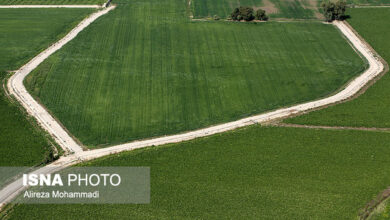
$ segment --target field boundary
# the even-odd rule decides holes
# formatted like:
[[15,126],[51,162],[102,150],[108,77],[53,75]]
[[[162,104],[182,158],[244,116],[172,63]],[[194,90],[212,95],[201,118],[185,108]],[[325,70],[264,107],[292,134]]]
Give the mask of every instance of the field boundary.
[[342,126],[333,126],[313,125],[295,124],[291,123],[273,123],[275,124],[271,124],[271,126],[280,127],[302,128],[314,129],[318,129],[337,130],[350,130],[369,131],[375,131],[386,132],[390,132],[390,128],[386,128],[366,127],[362,127]]

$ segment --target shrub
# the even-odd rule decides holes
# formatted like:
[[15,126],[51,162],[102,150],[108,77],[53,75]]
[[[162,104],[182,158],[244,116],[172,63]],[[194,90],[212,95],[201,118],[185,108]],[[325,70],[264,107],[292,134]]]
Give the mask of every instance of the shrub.
[[213,19],[216,20],[220,20],[220,17],[218,15],[214,15]]
[[335,20],[341,20],[345,19],[345,13],[347,4],[346,3],[344,0],[339,0],[335,1],[327,1],[322,3],[323,10],[324,16],[327,22],[331,22]]
[[238,16],[240,15],[239,8],[235,8],[231,14],[232,21],[233,20],[238,20]]
[[255,18],[258,20],[263,21],[264,21],[268,20],[268,16],[266,15],[266,11],[262,9],[258,9],[256,12]]
[[254,12],[253,8],[249,7],[240,7],[239,12],[240,10],[240,15],[242,16],[243,20],[247,21],[251,21],[254,20],[255,16],[254,18]]

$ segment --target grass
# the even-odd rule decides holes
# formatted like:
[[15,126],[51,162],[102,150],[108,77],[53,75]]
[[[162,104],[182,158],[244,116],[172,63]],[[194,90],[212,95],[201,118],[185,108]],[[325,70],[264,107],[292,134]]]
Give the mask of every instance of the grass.
[[[371,127],[390,128],[390,76],[387,74],[370,88],[360,97],[352,101],[307,114],[296,118],[289,119],[286,121],[290,123],[320,125],[366,127]],[[352,18],[348,21],[367,42],[390,64],[390,29],[387,27],[390,20],[390,8],[384,8],[382,9],[351,9],[350,14]]]
[[386,187],[390,181],[390,138],[389,133],[350,131],[322,130],[287,128],[279,128],[254,126],[232,132],[182,143],[133,151],[110,156],[86,163],[83,166],[149,166],[151,170],[151,203],[146,205],[17,205],[8,215],[9,219],[126,219],[129,215],[133,219],[308,219],[355,219],[360,209]]
[[[52,9],[48,10],[36,9],[0,9],[0,80],[2,83],[6,75],[5,70],[15,70],[25,63],[40,51],[56,40],[61,36],[78,21],[87,15],[92,10],[80,9]],[[36,124],[30,119],[27,120],[24,111],[21,110],[17,104],[11,103],[7,97],[5,97],[3,87],[0,88],[0,156],[0,166],[33,166],[42,163],[47,159],[48,153],[51,149],[50,144],[41,129],[34,127],[31,123]]]
[[56,40],[63,36],[81,20],[94,11],[94,9],[0,9],[0,62],[0,70],[4,71],[15,70],[24,64],[36,54],[49,46]]
[[[212,17],[216,14],[222,18],[226,18],[230,15],[234,8],[241,6],[250,6],[255,8],[268,6],[264,5],[264,0],[221,0],[192,0],[192,7],[194,18]],[[310,8],[310,4],[306,1],[294,0],[290,1],[282,0],[268,0],[272,6],[278,11],[272,14],[269,14],[271,18],[287,18],[304,19],[315,18],[314,9]]]
[[101,5],[106,2],[108,1],[104,0],[1,0],[0,3],[0,5],[66,5],[85,4],[97,4]]
[[244,24],[225,22],[189,22],[185,2],[178,0],[166,0],[158,2],[137,0],[130,3],[119,2],[118,8],[94,23],[84,31],[73,41],[38,67],[25,81],[26,88],[45,105],[81,142],[90,147],[110,145],[138,139],[182,132],[233,120],[284,106],[319,98],[335,91],[366,68],[364,62],[353,50],[334,27],[317,22]]

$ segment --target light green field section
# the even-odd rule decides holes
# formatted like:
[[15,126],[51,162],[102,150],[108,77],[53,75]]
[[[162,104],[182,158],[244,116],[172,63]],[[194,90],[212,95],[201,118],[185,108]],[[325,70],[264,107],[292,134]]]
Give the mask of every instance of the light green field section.
[[16,206],[9,214],[9,219],[126,219],[130,217],[134,219],[357,219],[358,211],[363,207],[390,183],[390,134],[386,133],[351,131],[339,131],[285,128],[263,128],[256,126],[249,128],[184,143],[152,148],[114,155],[84,164],[88,166],[146,166],[151,168],[151,203],[146,205],[24,205]]
[[[287,120],[287,122],[301,124],[350,126],[361,127],[369,127],[390,128],[390,76],[387,74],[362,95],[355,100],[318,111]],[[369,44],[389,63],[390,61],[390,30],[389,26],[390,18],[390,8],[385,8],[381,9],[350,9],[351,20],[347,20]]]
[[65,126],[74,135],[84,144],[91,147],[116,144],[133,140],[182,132],[234,120],[284,106],[311,100],[325,96],[337,90],[349,80],[365,69],[365,64],[333,26],[315,22],[307,23],[278,23],[244,24],[224,22],[190,22],[187,13],[186,3],[180,0],[163,0],[156,3],[150,0],[120,2],[116,9],[95,22],[61,50],[42,64],[26,79],[25,84],[29,91],[43,103]]
[[[42,50],[57,40],[67,32],[79,21],[93,11],[89,9],[14,9],[0,9],[0,80],[2,83],[6,76],[5,71],[17,69]],[[11,103],[4,93],[3,87],[1,87],[0,98],[0,166],[33,166],[45,162],[51,149],[50,144],[41,130],[31,125],[31,120],[27,120],[25,114],[18,107],[15,103]]]

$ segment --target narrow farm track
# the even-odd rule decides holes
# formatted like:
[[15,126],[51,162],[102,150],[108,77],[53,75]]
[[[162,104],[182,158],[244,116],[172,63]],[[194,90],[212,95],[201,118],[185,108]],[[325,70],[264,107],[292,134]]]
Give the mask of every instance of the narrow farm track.
[[281,127],[302,128],[316,129],[320,129],[339,130],[350,130],[369,131],[390,131],[390,128],[384,128],[366,127],[358,127],[340,126],[330,126],[312,125],[304,125],[298,124],[280,123],[276,123],[271,125],[274,125],[272,126]]
[[40,124],[56,141],[66,152],[79,152],[83,151],[82,147],[72,139],[65,129],[47,112],[45,108],[35,101],[27,91],[23,84],[24,78],[41,63],[47,58],[77,36],[81,31],[98,18],[115,8],[115,6],[111,6],[95,13],[80,22],[80,24],[72,30],[63,38],[35,57],[22,67],[12,76],[8,82],[8,89],[10,94],[14,95],[19,102],[25,107],[29,114],[35,117]]

